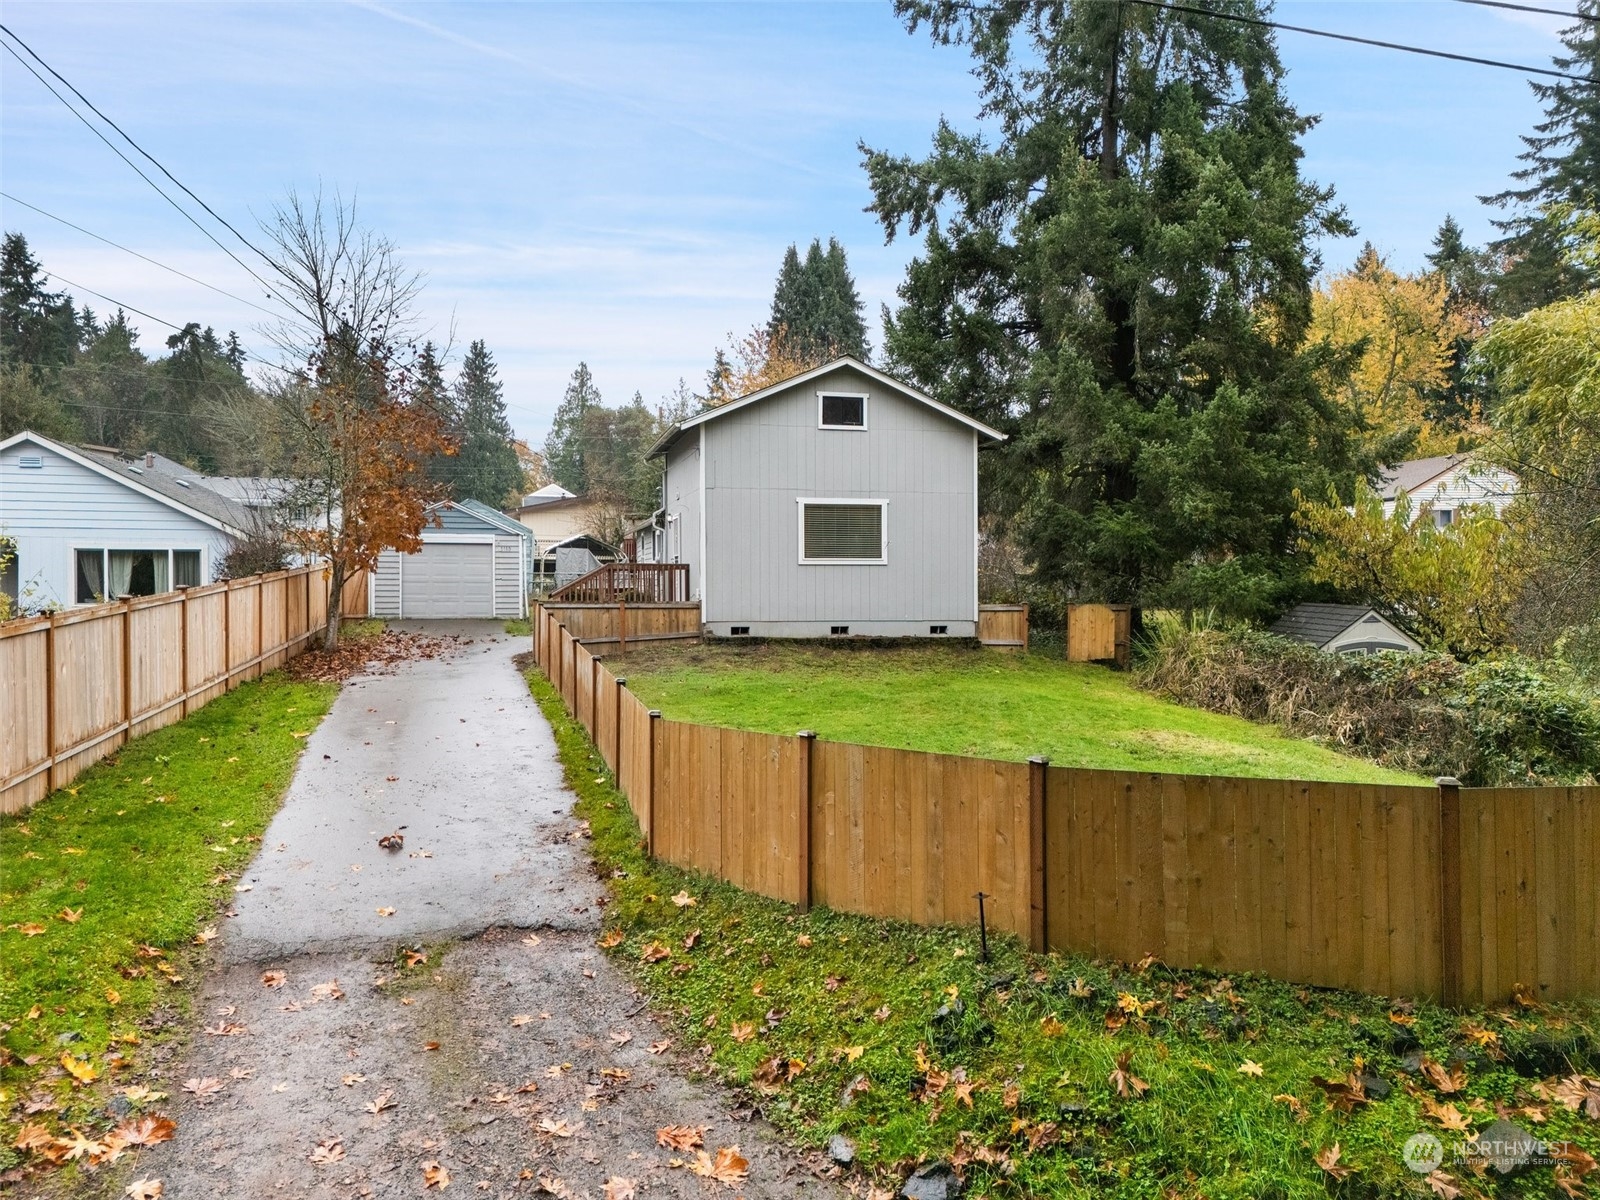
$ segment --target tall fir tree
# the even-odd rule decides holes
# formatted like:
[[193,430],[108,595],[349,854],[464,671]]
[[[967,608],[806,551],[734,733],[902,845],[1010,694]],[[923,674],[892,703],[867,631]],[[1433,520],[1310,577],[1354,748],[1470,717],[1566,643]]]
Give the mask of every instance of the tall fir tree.
[[443,473],[456,499],[474,499],[493,508],[502,508],[519,496],[522,476],[503,397],[503,390],[493,358],[482,339],[470,343],[453,388],[453,413],[456,423],[452,432],[457,444],[457,454],[444,460]]
[[[1267,612],[1286,598],[1296,487],[1320,496],[1332,482],[1349,493],[1362,466],[1344,416],[1316,384],[1316,355],[1302,353],[1319,237],[1352,233],[1330,192],[1300,177],[1301,138],[1314,122],[1296,112],[1283,92],[1283,70],[1269,29],[1196,11],[1084,0],[898,0],[897,10],[913,32],[926,25],[936,42],[971,46],[986,118],[999,143],[940,122],[931,156],[919,160],[862,148],[877,214],[888,234],[926,235],[887,323],[886,349],[893,363],[932,395],[1012,435],[986,462],[984,489],[988,507],[1015,530],[1042,584],[1095,600],[1206,606],[1245,615]],[[1255,0],[1218,0],[1214,8],[1254,20],[1267,14]]]
[[803,261],[793,243],[786,250],[776,283],[767,329],[769,338],[782,340],[784,352],[803,361],[819,363],[845,353],[865,360],[870,350],[862,315],[864,309],[848,267],[845,251],[836,238],[831,238],[825,251],[819,238],[812,241]]
[[1492,246],[1508,263],[1494,290],[1497,314],[1515,316],[1566,297],[1579,295],[1595,285],[1595,273],[1572,254],[1578,239],[1571,218],[1578,213],[1600,211],[1600,0],[1577,0],[1577,22],[1561,34],[1567,53],[1551,58],[1556,68],[1583,80],[1530,81],[1530,86],[1544,106],[1544,119],[1523,139],[1526,149],[1519,157],[1525,165],[1511,174],[1517,185],[1482,200],[1512,211],[1512,216],[1494,223],[1505,235]]
[[1457,318],[1466,329],[1454,338],[1446,385],[1429,393],[1425,414],[1429,420],[1444,426],[1466,426],[1485,414],[1490,407],[1491,389],[1482,369],[1475,364],[1471,351],[1487,328],[1493,302],[1494,278],[1491,255],[1466,243],[1462,227],[1448,214],[1433,239],[1433,249],[1426,257],[1430,268],[1445,284],[1447,313]]
[[574,371],[552,420],[552,425],[545,444],[545,459],[548,470],[557,484],[579,495],[585,495],[591,486],[587,458],[586,429],[589,411],[603,406],[602,398],[586,363],[581,362]]
[[47,278],[21,233],[7,232],[0,244],[0,362],[25,364],[38,371],[72,362],[80,341],[79,318],[70,295],[46,290]]

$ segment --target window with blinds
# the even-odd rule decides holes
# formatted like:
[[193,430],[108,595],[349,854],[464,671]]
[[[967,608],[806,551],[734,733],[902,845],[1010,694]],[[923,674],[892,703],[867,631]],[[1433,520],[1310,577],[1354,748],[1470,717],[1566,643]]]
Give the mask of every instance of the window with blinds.
[[885,506],[881,501],[853,502],[824,502],[802,501],[801,506],[802,562],[883,562],[886,558],[884,530]]

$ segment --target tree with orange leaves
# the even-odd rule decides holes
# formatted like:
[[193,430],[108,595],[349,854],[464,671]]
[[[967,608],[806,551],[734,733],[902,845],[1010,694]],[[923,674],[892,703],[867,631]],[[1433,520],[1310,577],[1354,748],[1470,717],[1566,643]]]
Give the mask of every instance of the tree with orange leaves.
[[402,265],[392,243],[356,225],[354,207],[291,195],[262,227],[272,245],[273,291],[289,313],[269,334],[283,355],[283,378],[268,389],[283,456],[282,472],[297,481],[287,502],[300,518],[290,523],[289,540],[301,553],[326,560],[331,574],[324,648],[337,645],[345,581],[374,567],[382,550],[419,551],[428,507],[444,495],[426,473],[430,456],[455,452],[439,407],[419,400],[412,379],[416,350],[409,338],[420,280]]

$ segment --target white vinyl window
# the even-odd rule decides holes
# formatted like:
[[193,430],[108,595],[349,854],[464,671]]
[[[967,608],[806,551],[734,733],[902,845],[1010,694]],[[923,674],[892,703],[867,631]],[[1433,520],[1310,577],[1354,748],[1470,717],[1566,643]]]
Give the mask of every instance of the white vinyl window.
[[858,393],[818,392],[819,410],[819,429],[830,429],[864,431],[867,427],[867,395]]
[[887,500],[825,499],[800,498],[799,503],[800,564],[838,564],[879,565],[887,563]]

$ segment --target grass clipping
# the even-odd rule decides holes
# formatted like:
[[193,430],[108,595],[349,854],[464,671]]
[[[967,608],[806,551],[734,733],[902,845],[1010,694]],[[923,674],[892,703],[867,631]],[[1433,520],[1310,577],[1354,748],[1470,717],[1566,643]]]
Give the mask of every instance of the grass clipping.
[[[1414,1133],[1433,1132],[1450,1148],[1513,1108],[1544,1137],[1600,1154],[1600,1123],[1554,1100],[1566,1078],[1592,1079],[1600,1065],[1599,1007],[1505,1008],[1463,1016],[1425,1005],[1168,968],[1155,960],[1128,965],[1025,952],[1013,939],[991,935],[993,962],[979,962],[976,930],[918,927],[819,910],[806,913],[645,857],[637,824],[581,729],[568,718],[552,688],[533,670],[529,683],[555,729],[567,776],[592,833],[597,872],[612,889],[601,943],[676,1026],[673,1051],[717,1074],[793,1140],[817,1148],[839,1133],[854,1142],[857,1194],[876,1186],[896,1193],[917,1164],[943,1159],[963,1175],[971,1195],[1326,1197],[1330,1161],[1365,1195],[1420,1195],[1427,1184],[1402,1161],[1402,1146]],[[1438,1181],[1473,1196],[1480,1185],[1470,1172],[1447,1172]],[[819,1152],[811,1161],[821,1174],[840,1174]]]

